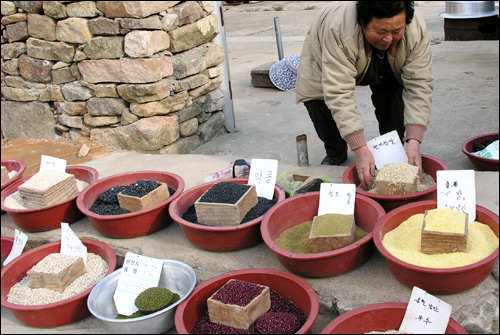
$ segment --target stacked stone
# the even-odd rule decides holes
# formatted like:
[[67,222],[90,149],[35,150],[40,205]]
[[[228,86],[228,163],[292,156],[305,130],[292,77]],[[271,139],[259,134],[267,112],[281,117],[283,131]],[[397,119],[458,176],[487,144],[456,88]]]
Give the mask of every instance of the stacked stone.
[[188,153],[220,132],[225,132],[224,97],[218,88],[222,82],[223,47],[210,41],[219,33],[214,1],[1,1],[2,138],[8,139],[24,137],[53,139],[62,136],[68,137],[85,136],[94,141],[126,150],[149,151],[164,153]]

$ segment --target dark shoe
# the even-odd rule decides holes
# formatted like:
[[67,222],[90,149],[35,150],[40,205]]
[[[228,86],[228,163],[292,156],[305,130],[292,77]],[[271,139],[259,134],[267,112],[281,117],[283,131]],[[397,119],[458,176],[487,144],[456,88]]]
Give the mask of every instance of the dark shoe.
[[343,153],[340,157],[331,157],[327,155],[323,160],[321,163],[321,165],[340,165],[347,160],[347,153]]

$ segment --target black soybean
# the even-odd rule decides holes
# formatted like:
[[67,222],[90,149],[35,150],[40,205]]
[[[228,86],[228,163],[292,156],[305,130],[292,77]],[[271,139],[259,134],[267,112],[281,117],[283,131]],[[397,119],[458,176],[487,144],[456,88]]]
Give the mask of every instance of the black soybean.
[[220,182],[211,186],[211,188],[205,192],[199,201],[207,203],[219,203],[234,204],[247,192],[250,187],[249,185],[232,183],[233,182]]
[[[127,186],[115,186],[103,192],[89,209],[93,213],[101,215],[117,215],[130,213],[130,211],[120,207],[117,196],[117,194],[121,192],[124,194],[132,196],[141,197],[149,193],[162,184],[153,180],[147,180],[143,179],[131,184]],[[171,196],[176,192],[172,188],[168,187],[170,196]]]

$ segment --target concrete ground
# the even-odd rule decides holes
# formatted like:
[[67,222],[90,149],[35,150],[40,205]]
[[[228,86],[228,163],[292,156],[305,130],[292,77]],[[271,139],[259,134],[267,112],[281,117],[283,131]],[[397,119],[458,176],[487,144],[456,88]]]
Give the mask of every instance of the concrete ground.
[[[79,163],[97,169],[101,178],[128,171],[157,170],[173,172],[181,176],[186,183],[185,190],[202,183],[203,178],[228,166],[231,161],[240,158],[249,160],[253,158],[275,159],[279,161],[278,171],[313,176],[328,176],[332,182],[342,182],[342,175],[346,168],[354,163],[354,155],[349,152],[349,159],[340,167],[319,166],[325,153],[303,105],[296,105],[294,93],[265,88],[256,88],[251,85],[250,71],[265,63],[278,60],[273,18],[279,17],[285,56],[300,52],[304,37],[317,9],[324,2],[294,1],[266,1],[253,4],[224,7],[224,19],[227,39],[236,131],[216,138],[187,155],[157,155],[132,152],[119,152],[96,156],[96,159]],[[438,15],[446,9],[443,1],[417,2],[417,7],[425,16],[432,41],[433,73],[436,78],[432,120],[421,147],[422,153],[442,160],[453,170],[474,169],[461,150],[462,144],[471,137],[499,131],[499,41],[444,41],[443,19]],[[86,217],[70,225],[80,238],[94,238],[109,244],[121,259],[128,250],[151,257],[176,259],[188,263],[195,269],[200,283],[222,273],[244,268],[270,268],[289,272],[278,260],[264,242],[247,249],[230,252],[209,252],[195,247],[186,239],[179,225],[174,223],[162,230],[146,236],[129,239],[115,239],[106,237],[98,233]],[[320,314],[310,333],[318,333],[338,315],[357,307],[380,302],[408,302],[412,290],[395,279],[382,256],[377,251],[367,262],[351,272],[327,278],[304,278],[317,292],[321,306]],[[498,260],[493,274],[476,287],[461,293],[437,296],[453,306],[452,317],[472,333],[498,333]],[[107,333],[104,325],[92,315],[76,323],[52,329],[38,329],[25,326],[15,319],[9,310],[1,309],[1,333]],[[476,203],[499,215],[499,172],[476,172]],[[368,88],[360,87],[356,92],[358,107],[364,118],[366,139],[371,139],[379,135]],[[306,133],[308,140],[309,167],[298,167],[295,137]],[[60,229],[28,234],[30,241],[41,243],[60,239]],[[13,236],[16,226],[8,215],[1,216],[1,236]],[[2,159],[16,158],[15,150],[5,152],[2,145]],[[46,154],[57,156],[56,146],[48,142]],[[174,327],[168,333],[177,333]]]

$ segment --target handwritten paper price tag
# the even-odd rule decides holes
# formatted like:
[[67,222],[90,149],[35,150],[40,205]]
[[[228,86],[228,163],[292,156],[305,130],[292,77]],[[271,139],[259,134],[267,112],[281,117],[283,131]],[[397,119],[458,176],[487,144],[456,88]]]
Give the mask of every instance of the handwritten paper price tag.
[[476,215],[476,203],[475,180],[474,170],[440,170],[436,172],[437,196],[437,208],[447,208],[467,213],[469,218],[469,223],[474,222]]
[[151,287],[157,287],[159,282],[163,265],[163,260],[152,258],[128,252],[127,252],[118,282],[116,290],[113,297],[118,313],[124,315],[130,315],[138,310],[135,304],[136,297],[144,290]]
[[60,253],[63,254],[75,256],[83,258],[84,264],[86,264],[87,260],[87,248],[80,240],[77,235],[73,232],[68,223],[61,222],[61,246]]
[[408,163],[408,159],[405,151],[398,134],[395,130],[375,138],[367,142],[367,146],[374,157],[376,167],[378,170],[382,169],[385,164],[399,162]]
[[251,159],[251,165],[248,184],[251,185],[255,185],[258,198],[259,197],[263,197],[269,200],[273,199],[277,175],[278,161],[269,159]]
[[27,235],[17,229],[15,229],[15,234],[12,248],[9,254],[5,260],[3,264],[4,267],[21,254],[25,246],[28,239]]
[[66,160],[61,159],[54,157],[43,155],[42,154],[41,159],[40,170],[47,169],[51,169],[63,172],[67,171],[66,170],[66,164],[67,166]]
[[320,198],[318,212],[318,216],[325,214],[337,214],[350,215],[354,214],[355,196],[356,188],[355,184],[345,184],[325,183],[321,183],[320,188]]
[[429,294],[423,290],[414,286],[406,312],[401,325],[399,331],[408,333],[421,334],[444,334],[448,325],[452,310],[452,306]]

